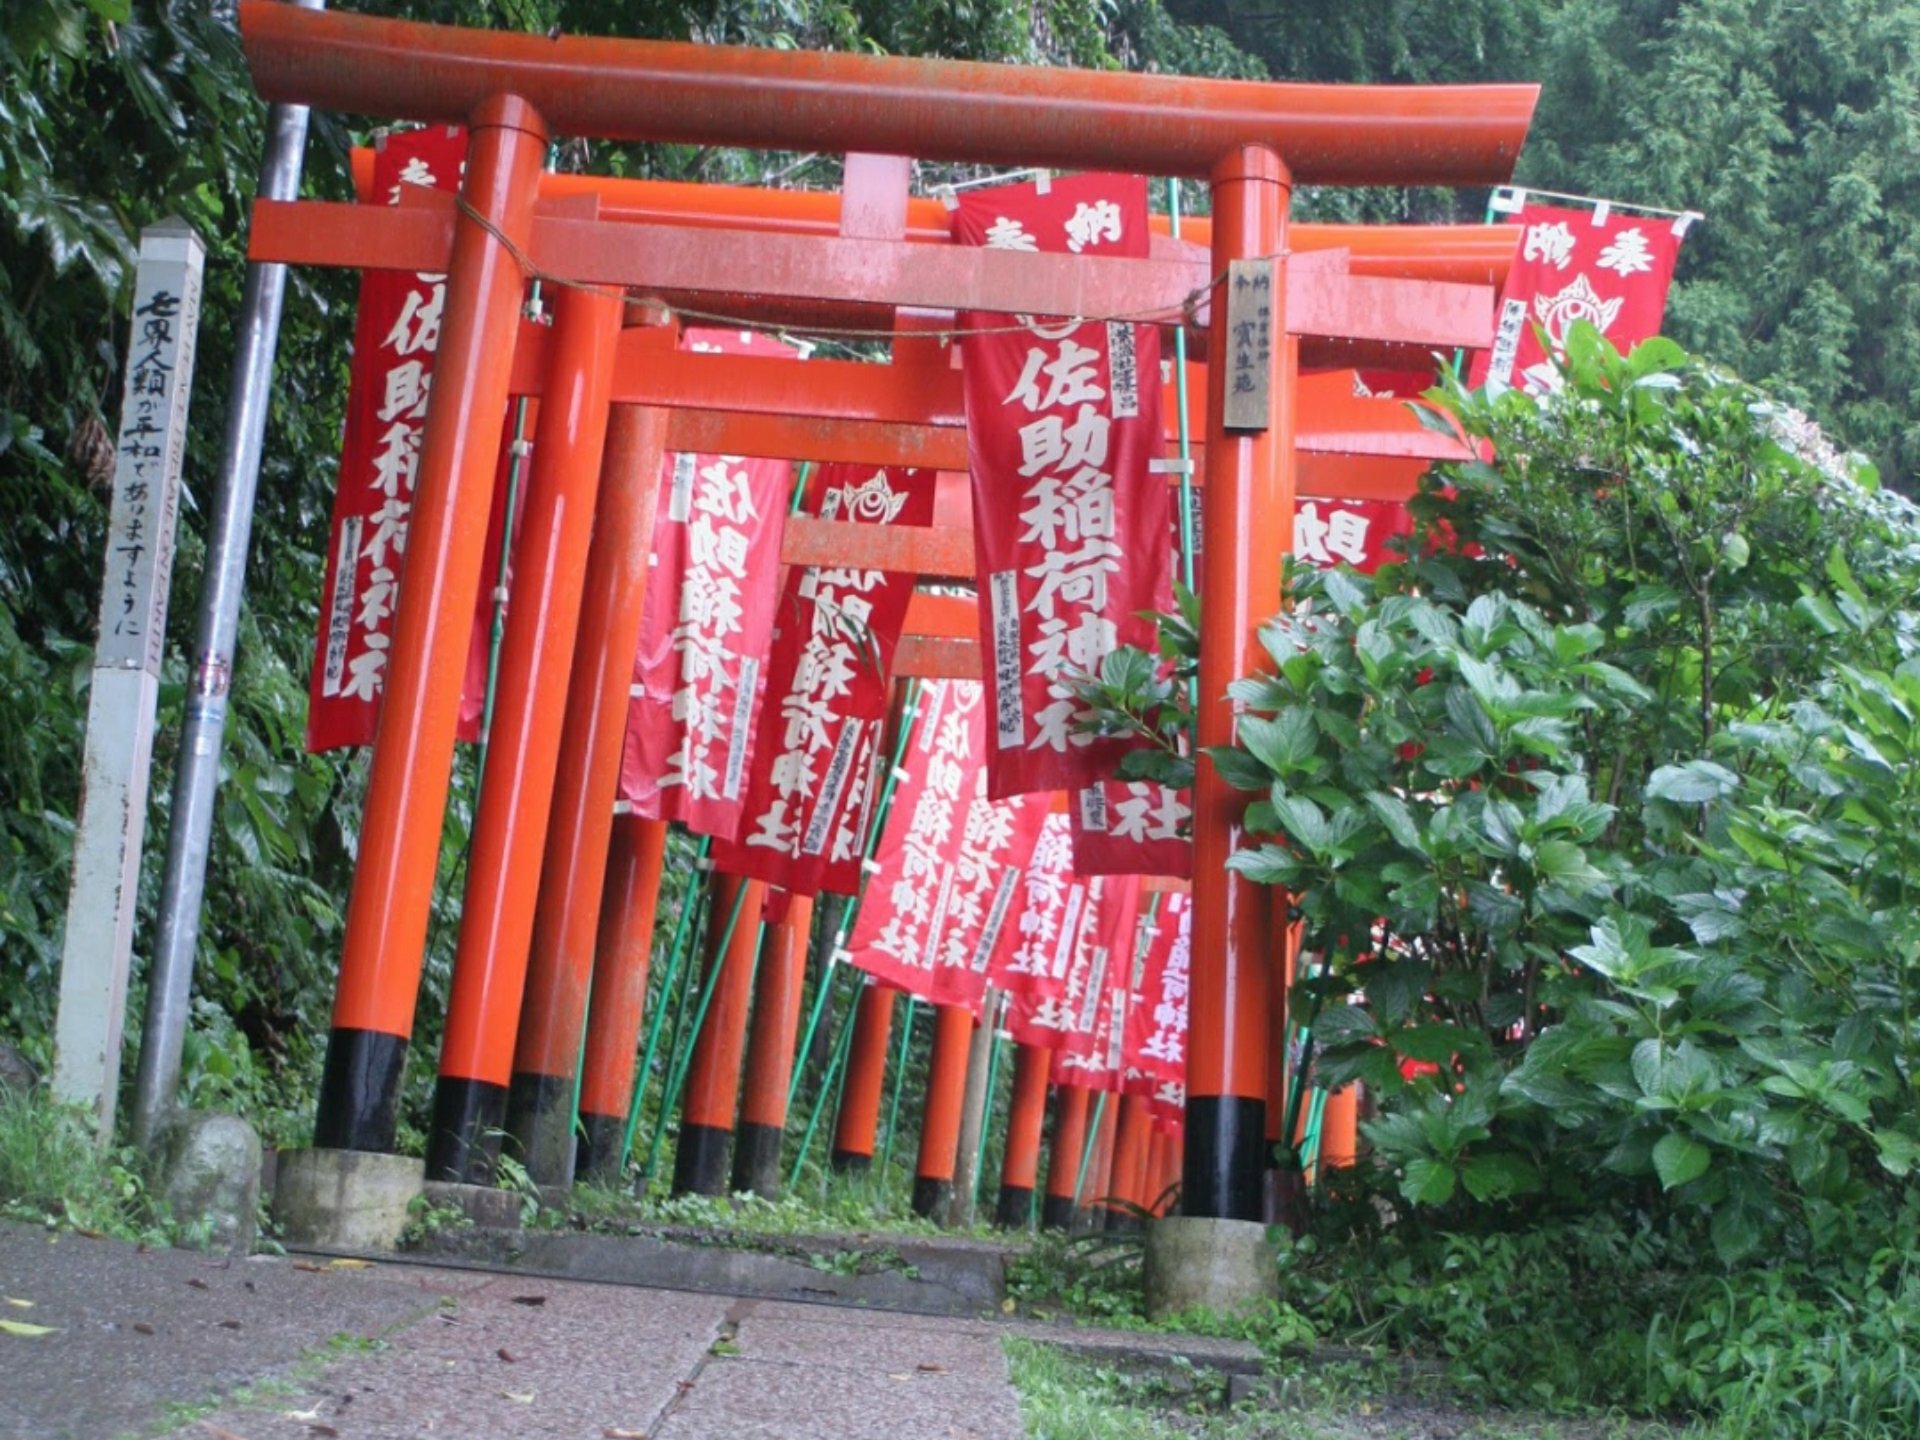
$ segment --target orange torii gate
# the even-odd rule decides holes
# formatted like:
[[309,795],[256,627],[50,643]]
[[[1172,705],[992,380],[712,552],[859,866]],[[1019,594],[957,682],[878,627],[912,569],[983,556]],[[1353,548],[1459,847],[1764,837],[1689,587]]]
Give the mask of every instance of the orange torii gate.
[[[387,1150],[411,1023],[448,782],[467,627],[479,586],[488,493],[507,395],[532,375],[583,374],[583,357],[545,354],[516,331],[521,284],[534,274],[573,288],[607,286],[678,301],[715,297],[819,314],[860,307],[1114,316],[1156,309],[1205,326],[1205,298],[1233,260],[1272,259],[1279,326],[1264,426],[1227,429],[1223,325],[1209,327],[1205,425],[1204,621],[1197,740],[1204,747],[1232,741],[1227,682],[1263,663],[1254,630],[1277,594],[1298,471],[1314,483],[1315,454],[1374,456],[1376,485],[1400,485],[1434,449],[1387,408],[1315,394],[1315,412],[1352,417],[1323,451],[1303,418],[1302,356],[1352,365],[1369,345],[1450,348],[1488,334],[1492,295],[1479,286],[1368,275],[1349,249],[1311,253],[1286,224],[1291,184],[1491,184],[1508,178],[1537,95],[1533,86],[1415,88],[1294,86],[464,31],[241,0],[240,25],[257,86],[266,98],[386,117],[467,123],[473,137],[460,199],[374,212],[311,204],[257,208],[255,258],[445,271],[445,320],[416,483],[412,528],[369,787],[315,1140],[323,1147]],[[901,201],[855,176],[900,172],[900,160],[853,164],[838,227],[666,223],[541,180],[548,129],[578,135],[1206,176],[1214,188],[1208,253],[1168,244],[1144,261],[1022,254],[930,245],[908,237]],[[653,460],[638,486],[650,486],[663,447],[959,467],[958,388],[937,363],[870,365],[813,361],[764,377],[750,361],[671,355],[664,331],[631,325],[612,344],[605,399],[647,433],[612,439]],[[1202,1217],[1257,1218],[1261,1202],[1270,941],[1267,894],[1224,868],[1237,842],[1241,801],[1203,759],[1196,782],[1193,997],[1184,1211]],[[936,575],[959,554],[950,531],[912,537],[893,563]],[[849,557],[845,537],[800,525],[791,558]],[[575,846],[572,872],[594,871],[591,841]]]

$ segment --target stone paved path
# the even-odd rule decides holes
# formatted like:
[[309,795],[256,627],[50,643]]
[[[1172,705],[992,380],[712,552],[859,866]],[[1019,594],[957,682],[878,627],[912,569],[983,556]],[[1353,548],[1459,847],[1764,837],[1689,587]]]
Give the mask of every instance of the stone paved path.
[[408,1440],[429,1436],[678,1440],[887,1436],[887,1440],[1015,1440],[1023,1434],[1000,1343],[1004,1328],[988,1322],[929,1318],[385,1263],[361,1267],[284,1258],[218,1260],[0,1224],[0,1297],[32,1301],[32,1309],[0,1305],[0,1318],[53,1327],[50,1335],[0,1335],[0,1440],[85,1440],[166,1435],[205,1440]]

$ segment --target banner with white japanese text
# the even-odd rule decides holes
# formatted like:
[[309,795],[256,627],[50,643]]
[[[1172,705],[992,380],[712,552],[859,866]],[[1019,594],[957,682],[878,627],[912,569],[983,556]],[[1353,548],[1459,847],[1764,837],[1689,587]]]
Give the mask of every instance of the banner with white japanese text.
[[1575,321],[1588,321],[1621,352],[1659,333],[1685,223],[1602,207],[1580,210],[1528,203],[1519,212],[1518,251],[1501,294],[1491,350],[1474,352],[1467,377],[1471,385],[1487,384],[1496,391],[1517,387],[1537,396],[1559,388],[1558,368],[1541,345],[1533,327],[1538,324],[1556,350]]
[[1153,875],[1187,877],[1192,874],[1191,793],[1148,781],[1108,780],[1082,789],[1074,795],[1071,810],[1074,870],[1081,875]]
[[1135,991],[1137,999],[1127,1015],[1123,1090],[1152,1097],[1166,1081],[1185,1082],[1190,970],[1191,902],[1189,894],[1164,894],[1158,911],[1150,921],[1142,920],[1148,932]]
[[1022,994],[1045,988],[1064,978],[1086,906],[1088,882],[1074,873],[1071,832],[1067,813],[1046,813],[1022,879],[1014,924],[1004,928],[989,964],[989,983],[1011,994]]
[[[784,460],[684,453],[667,456],[655,521],[651,565],[620,777],[619,798],[643,818],[679,821],[696,833],[731,839],[739,833],[778,597],[779,559],[791,495],[792,464]],[[686,350],[732,354],[774,354],[797,359],[790,346],[750,332],[689,330],[681,342]]]
[[[737,838],[719,840],[711,853],[715,869],[762,879],[797,894],[857,894],[875,778],[874,759],[887,716],[893,659],[917,576],[856,568],[809,566],[790,571],[776,619],[771,665]],[[936,476],[933,471],[838,464],[822,467],[809,479],[804,509],[824,519],[859,524],[925,526],[932,522]]]
[[[330,527],[307,725],[307,748],[315,752],[373,741],[385,684],[415,483],[444,301],[444,276],[369,269],[361,276],[338,481]],[[403,186],[457,191],[466,152],[466,132],[455,127],[431,126],[389,134],[373,154],[372,203],[398,204]],[[477,738],[479,711],[477,696],[462,704],[460,738]]]
[[932,992],[935,1003],[964,1005],[978,1013],[989,978],[990,965],[1003,936],[1014,928],[1021,906],[1023,882],[1051,802],[1050,795],[1028,795],[993,801],[987,794],[983,767],[975,770],[973,789],[957,851],[951,861],[951,884],[942,876]]
[[1049,972],[1045,983],[1014,995],[1008,1007],[1008,1031],[1016,1041],[1056,1049],[1076,1058],[1075,1083],[1103,1089],[1119,1075],[1126,989],[1130,984],[1141,889],[1138,876],[1095,877],[1086,882],[1086,902],[1071,946],[1061,946],[1068,960],[1063,973]]
[[920,997],[932,997],[941,924],[958,881],[954,862],[983,758],[984,696],[978,681],[934,680],[922,686],[912,737],[901,759],[905,775],[897,781],[848,948],[850,962],[880,980]]
[[[1171,523],[1166,478],[1149,469],[1162,445],[1159,336],[1153,325],[968,312],[961,317],[978,597],[987,701],[988,789],[995,798],[1046,790],[1076,790],[1110,774],[1129,741],[1079,734],[1075,723],[1083,708],[1068,684],[1070,674],[1092,672],[1120,644],[1153,647],[1154,626],[1140,614],[1171,606]],[[1145,179],[1098,174],[967,192],[953,216],[956,242],[1005,250],[1141,258],[1149,253]]]

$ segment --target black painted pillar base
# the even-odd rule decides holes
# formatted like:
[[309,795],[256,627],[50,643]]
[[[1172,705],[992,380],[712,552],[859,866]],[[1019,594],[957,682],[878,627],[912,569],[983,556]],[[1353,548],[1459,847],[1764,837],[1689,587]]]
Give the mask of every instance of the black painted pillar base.
[[727,1163],[729,1146],[734,1134],[731,1130],[701,1125],[683,1124],[680,1129],[676,1149],[672,1194],[676,1196],[690,1193],[711,1196],[724,1196],[727,1192]]
[[603,1185],[617,1185],[623,1180],[620,1163],[625,1134],[627,1117],[584,1113],[580,1115],[581,1132],[578,1138],[575,1161],[575,1178]]
[[1268,1146],[1265,1136],[1265,1099],[1239,1096],[1188,1096],[1180,1214],[1191,1217],[1262,1221]]
[[437,1081],[427,1149],[426,1178],[430,1181],[442,1181],[491,1187],[496,1183],[507,1100],[507,1087],[489,1082],[443,1075]]
[[1000,1189],[993,1223],[999,1228],[1013,1230],[1025,1229],[1029,1223],[1032,1211],[1033,1192],[1030,1187],[1003,1186]]
[[314,1147],[386,1153],[394,1152],[401,1084],[408,1048],[407,1038],[385,1032],[336,1027],[330,1031],[316,1110]]
[[737,1127],[734,1140],[731,1190],[736,1193],[749,1192],[770,1200],[777,1199],[780,1191],[782,1151],[785,1133],[784,1127],[744,1122]]
[[1138,1215],[1117,1210],[1110,1210],[1105,1213],[1104,1228],[1107,1233],[1128,1234],[1140,1234],[1144,1232],[1145,1223]]
[[568,1189],[573,1185],[576,1154],[572,1125],[573,1101],[576,1087],[574,1077],[513,1073],[508,1090],[505,1127],[514,1153],[521,1159],[533,1181],[540,1186]]
[[1078,1209],[1071,1198],[1049,1194],[1044,1197],[1041,1215],[1042,1229],[1058,1231],[1070,1231],[1074,1225]]
[[920,1217],[943,1223],[953,1192],[952,1179],[916,1176],[911,1201],[913,1212]]
[[863,1174],[872,1170],[873,1154],[853,1151],[844,1151],[836,1149],[831,1154],[831,1167],[835,1173],[846,1174]]

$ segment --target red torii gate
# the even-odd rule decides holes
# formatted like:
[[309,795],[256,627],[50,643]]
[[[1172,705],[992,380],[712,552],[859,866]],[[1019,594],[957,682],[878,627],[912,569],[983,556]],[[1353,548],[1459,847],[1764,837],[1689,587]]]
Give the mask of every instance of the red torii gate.
[[[424,204],[341,222],[315,205],[259,208],[255,258],[446,269],[446,317],[417,477],[409,551],[370,783],[315,1142],[353,1150],[390,1148],[446,797],[468,620],[479,585],[488,489],[515,363],[517,306],[526,268],[567,285],[613,285],[668,296],[740,296],[742,273],[773,303],[1115,315],[1166,305],[1171,316],[1239,259],[1275,257],[1282,331],[1264,429],[1224,427],[1224,326],[1209,331],[1200,746],[1231,742],[1227,682],[1263,663],[1254,630],[1274,598],[1291,527],[1302,336],[1452,347],[1480,297],[1347,274],[1347,260],[1288,253],[1291,184],[1490,184],[1509,178],[1537,93],[1533,86],[1404,88],[1297,86],[461,31],[241,0],[240,25],[258,89],[270,100],[472,127],[470,159],[457,211]],[[855,189],[837,236],[718,225],[699,229],[609,219],[563,194],[544,201],[539,167],[549,128],[587,136],[840,151],[1210,177],[1214,198],[1209,257],[1198,265],[1184,252],[1131,261],[946,249],[862,232],[887,221],[887,203]],[[1269,952],[1267,894],[1224,868],[1238,837],[1240,800],[1203,759],[1196,782],[1193,1001],[1184,1210],[1191,1215],[1255,1219],[1260,1209]],[[744,436],[780,434],[781,453],[820,458],[875,441],[877,425],[924,444],[918,464],[935,464],[941,417],[868,393],[866,410],[834,411],[820,394],[745,402],[724,377],[632,330],[614,348],[609,400],[645,417],[662,401],[683,406],[641,449],[690,448],[753,453]],[[1371,452],[1411,460],[1430,453],[1398,438]],[[1350,434],[1407,434],[1384,420]],[[833,375],[817,360],[790,372]]]

